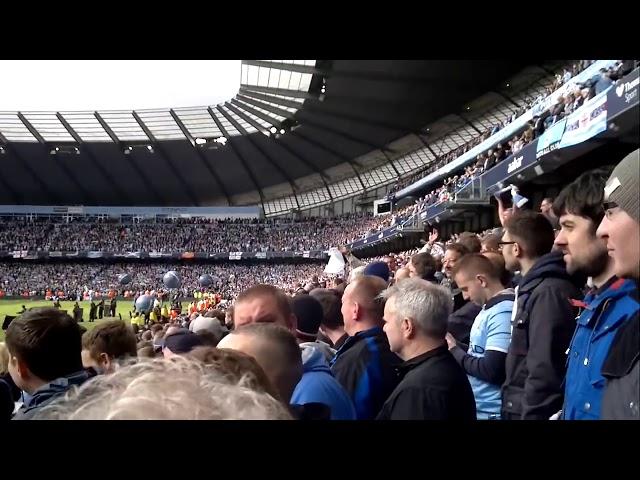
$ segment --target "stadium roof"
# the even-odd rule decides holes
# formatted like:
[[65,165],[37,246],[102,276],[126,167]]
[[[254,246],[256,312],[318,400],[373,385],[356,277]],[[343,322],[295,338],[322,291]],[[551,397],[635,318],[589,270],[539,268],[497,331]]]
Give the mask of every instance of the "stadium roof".
[[385,158],[398,154],[389,144],[448,114],[461,111],[466,103],[495,88],[531,62],[505,61],[242,60],[240,88],[234,98],[222,104],[198,107],[126,111],[52,112],[0,112],[0,203],[59,205],[223,205],[260,204],[272,198],[302,192],[312,186],[302,181],[312,176],[325,184],[333,179],[328,169],[345,164],[354,178],[369,167],[356,159],[375,150]]

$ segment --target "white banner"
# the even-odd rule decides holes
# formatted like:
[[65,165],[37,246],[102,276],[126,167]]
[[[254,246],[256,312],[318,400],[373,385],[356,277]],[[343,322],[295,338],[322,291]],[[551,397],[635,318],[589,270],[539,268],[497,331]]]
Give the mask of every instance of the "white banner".
[[324,273],[337,275],[344,274],[345,264],[344,258],[342,254],[339,249],[334,247],[329,250],[330,258],[327,265],[324,270]]
[[607,126],[607,89],[592,99],[567,118],[566,123],[565,130],[559,144],[559,148],[563,148],[581,143],[606,130]]

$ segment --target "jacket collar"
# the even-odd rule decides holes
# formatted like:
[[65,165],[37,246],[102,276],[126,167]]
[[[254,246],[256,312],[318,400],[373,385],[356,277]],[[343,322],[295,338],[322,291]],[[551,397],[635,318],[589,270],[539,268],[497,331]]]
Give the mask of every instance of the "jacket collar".
[[355,344],[360,341],[367,338],[381,335],[385,335],[382,327],[374,327],[369,329],[358,332],[354,335],[347,338],[342,345],[337,351],[336,356],[338,356],[342,353],[350,348]]
[[513,289],[505,289],[497,294],[486,302],[482,309],[487,310],[498,304],[505,301],[515,301],[515,293]]
[[442,355],[448,352],[448,348],[446,344],[443,345],[417,356],[402,363],[399,367],[400,372],[404,374],[422,364],[430,358],[437,356]]
[[555,278],[562,278],[570,280],[564,262],[562,252],[558,251],[553,251],[540,257],[522,279],[519,283],[519,292],[529,291],[536,287],[543,279],[552,277]]

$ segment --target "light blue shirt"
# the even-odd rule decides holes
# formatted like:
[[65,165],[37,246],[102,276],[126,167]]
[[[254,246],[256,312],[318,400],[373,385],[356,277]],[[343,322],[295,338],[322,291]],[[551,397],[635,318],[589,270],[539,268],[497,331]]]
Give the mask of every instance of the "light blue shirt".
[[[470,332],[470,344],[467,354],[476,357],[483,357],[486,351],[492,350],[507,353],[511,339],[511,319],[514,301],[504,298],[500,299],[502,292],[484,305],[482,309],[475,319]],[[500,414],[501,406],[501,386],[493,384],[469,375],[468,377],[474,394],[478,419],[488,419]],[[512,291],[506,291],[503,293],[512,293]]]

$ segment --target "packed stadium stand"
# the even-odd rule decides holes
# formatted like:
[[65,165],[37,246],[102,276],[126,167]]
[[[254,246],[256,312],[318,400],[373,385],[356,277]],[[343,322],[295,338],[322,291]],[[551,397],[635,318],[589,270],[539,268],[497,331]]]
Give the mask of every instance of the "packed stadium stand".
[[[106,400],[102,406],[84,386],[62,401],[56,393],[37,400],[47,384],[93,384],[114,392],[147,368],[150,376],[166,374],[165,357],[189,379],[200,360],[211,367],[205,382],[230,388],[229,396],[252,392],[254,408],[206,418],[382,419],[638,419],[637,393],[629,388],[629,371],[637,372],[637,358],[622,339],[637,325],[639,272],[637,151],[640,144],[639,83],[640,63],[636,60],[494,61],[242,60],[238,93],[229,101],[215,105],[147,110],[26,112],[0,110],[0,313],[9,359],[44,315],[64,331],[67,316],[37,307],[52,305],[87,330],[82,339],[82,369],[70,367],[33,387],[0,365],[0,411],[5,381],[13,397],[7,418],[148,418],[135,403],[121,411]],[[110,321],[124,321],[130,337],[131,354],[110,354],[93,330],[103,328],[103,311]],[[253,359],[232,359],[247,371],[236,378],[219,356],[237,349]],[[592,306],[607,322],[591,355],[583,351],[600,325],[586,317]],[[159,397],[154,418],[201,418],[187,410],[174,416]],[[112,384],[101,385],[104,375],[114,375]],[[574,237],[581,221],[590,223]]]

